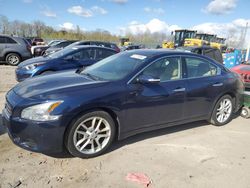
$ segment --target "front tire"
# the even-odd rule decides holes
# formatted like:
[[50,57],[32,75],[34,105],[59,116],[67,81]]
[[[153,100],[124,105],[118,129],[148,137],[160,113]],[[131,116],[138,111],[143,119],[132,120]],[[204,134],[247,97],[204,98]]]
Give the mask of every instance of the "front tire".
[[21,58],[18,54],[14,53],[9,53],[9,55],[8,53],[5,59],[5,60],[9,65],[14,66],[18,65],[21,61]]
[[226,96],[221,97],[216,104],[212,113],[212,115],[210,119],[210,123],[216,126],[220,126],[224,125],[228,123],[232,120],[233,110],[234,109],[233,100],[231,96],[227,95],[224,95]]
[[66,147],[71,154],[76,157],[84,158],[88,158],[95,157],[102,154],[106,151],[113,141],[115,136],[115,124],[113,118],[107,113],[103,111],[95,111],[85,114],[78,118],[71,124],[66,133],[65,142]]

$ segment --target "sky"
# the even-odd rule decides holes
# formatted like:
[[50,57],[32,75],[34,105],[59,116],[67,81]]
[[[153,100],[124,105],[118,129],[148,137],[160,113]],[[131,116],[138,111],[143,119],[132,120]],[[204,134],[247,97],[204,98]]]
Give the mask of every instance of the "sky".
[[157,32],[162,32],[169,33],[174,30],[180,28],[195,29],[201,32],[208,32],[226,37],[229,31],[233,32],[241,29],[245,27],[248,21],[250,26],[250,0],[0,0],[0,14],[8,17],[10,21],[15,20],[19,20],[27,22],[31,22],[35,20],[40,20],[48,25],[58,29],[75,29],[77,24],[83,30],[90,30],[103,29],[115,34],[123,35],[128,31],[134,33],[138,33],[148,31],[152,33]]

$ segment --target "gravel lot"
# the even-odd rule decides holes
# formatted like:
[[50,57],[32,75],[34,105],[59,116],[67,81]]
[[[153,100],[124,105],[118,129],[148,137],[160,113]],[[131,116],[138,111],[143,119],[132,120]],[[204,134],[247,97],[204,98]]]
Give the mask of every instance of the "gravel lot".
[[[53,157],[27,151],[16,146],[11,142],[0,123],[0,188],[11,187],[103,187],[143,187],[140,185],[126,180],[126,175],[131,172],[138,172],[145,173],[152,181],[151,187],[157,188],[176,187],[210,187],[233,187],[250,187],[250,121],[237,116],[232,122],[225,126],[221,127],[215,127],[205,122],[198,122],[164,129],[148,133],[141,134],[116,143],[107,154],[96,158],[86,160],[75,158],[65,155]],[[14,74],[15,67],[0,65],[0,114],[4,106],[4,97],[7,91],[16,84]]]

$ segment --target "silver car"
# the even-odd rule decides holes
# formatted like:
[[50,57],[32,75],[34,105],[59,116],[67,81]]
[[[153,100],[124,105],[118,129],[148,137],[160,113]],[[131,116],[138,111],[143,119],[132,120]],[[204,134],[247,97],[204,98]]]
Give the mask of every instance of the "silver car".
[[31,51],[30,50],[31,46],[26,40],[26,39],[19,37],[14,37],[6,35],[0,35],[0,61],[4,61],[10,65],[14,66],[19,64],[20,62],[24,60],[32,57]]

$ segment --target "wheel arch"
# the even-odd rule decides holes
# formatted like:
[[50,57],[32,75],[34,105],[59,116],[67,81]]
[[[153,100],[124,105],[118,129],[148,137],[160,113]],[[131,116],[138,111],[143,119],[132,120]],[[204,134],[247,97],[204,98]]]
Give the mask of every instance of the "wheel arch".
[[7,51],[6,53],[5,51],[4,60],[6,60],[7,55],[11,54],[12,53],[16,54],[20,57],[20,61],[22,61],[22,59],[23,59],[21,54],[19,52],[13,51]]
[[211,118],[216,105],[221,98],[226,95],[229,95],[233,100],[233,104],[235,109],[236,98],[236,94],[235,96],[234,92],[230,91],[226,91],[228,92],[225,92],[217,97],[213,104],[211,112],[209,115],[209,120]]
[[[76,120],[77,122],[77,119],[85,114],[96,111],[103,111],[109,114],[113,120],[115,124],[116,129],[115,134],[115,138],[116,140],[119,139],[120,131],[120,122],[118,117],[116,113],[111,108],[105,107],[91,107],[93,108],[89,108],[82,111],[73,116],[69,122],[70,123],[67,123],[64,133],[64,134],[63,138],[64,142],[67,135],[68,130],[71,124],[75,122]],[[65,147],[65,144],[64,145]]]

